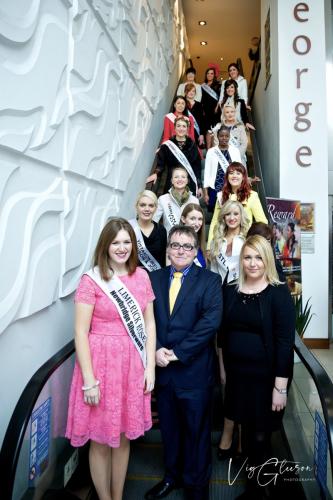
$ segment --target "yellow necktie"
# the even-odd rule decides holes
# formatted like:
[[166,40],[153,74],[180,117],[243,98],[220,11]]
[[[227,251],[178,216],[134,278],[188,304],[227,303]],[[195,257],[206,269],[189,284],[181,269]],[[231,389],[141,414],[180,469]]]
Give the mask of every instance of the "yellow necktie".
[[170,286],[169,292],[169,296],[170,314],[172,313],[177,296],[181,287],[181,279],[183,275],[183,273],[179,272],[175,272],[173,276],[173,279]]

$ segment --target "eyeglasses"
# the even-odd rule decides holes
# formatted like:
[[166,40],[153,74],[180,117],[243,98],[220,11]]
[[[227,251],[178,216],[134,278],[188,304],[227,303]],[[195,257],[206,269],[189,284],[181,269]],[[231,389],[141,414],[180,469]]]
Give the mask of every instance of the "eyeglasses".
[[178,250],[182,248],[183,248],[183,250],[188,252],[192,251],[195,247],[189,243],[181,244],[177,242],[173,242],[169,244],[170,248],[174,250]]

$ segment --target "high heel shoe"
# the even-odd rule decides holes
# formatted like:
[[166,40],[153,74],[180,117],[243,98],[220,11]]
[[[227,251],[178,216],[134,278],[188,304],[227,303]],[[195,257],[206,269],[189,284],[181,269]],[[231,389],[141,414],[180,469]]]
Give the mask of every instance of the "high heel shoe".
[[233,444],[231,444],[229,448],[225,449],[223,449],[218,446],[217,453],[217,457],[219,461],[223,461],[228,459],[232,457],[233,451]]

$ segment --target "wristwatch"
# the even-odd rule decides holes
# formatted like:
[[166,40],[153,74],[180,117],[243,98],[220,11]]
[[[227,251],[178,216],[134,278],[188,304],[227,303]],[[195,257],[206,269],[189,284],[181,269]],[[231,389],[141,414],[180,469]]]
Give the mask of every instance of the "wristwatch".
[[287,395],[287,390],[286,388],[282,388],[280,389],[275,386],[274,385],[275,390],[279,392],[279,393],[283,395]]

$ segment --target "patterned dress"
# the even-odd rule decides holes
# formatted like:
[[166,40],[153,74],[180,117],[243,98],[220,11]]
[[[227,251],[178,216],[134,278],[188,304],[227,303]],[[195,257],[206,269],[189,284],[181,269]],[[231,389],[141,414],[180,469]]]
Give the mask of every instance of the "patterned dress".
[[[115,306],[107,296],[89,276],[83,274],[75,296],[75,302],[94,305],[94,309],[89,332],[89,343],[93,367],[94,375],[100,382],[101,399],[97,406],[90,406],[84,403],[82,389],[83,381],[78,361],[75,365],[69,401],[69,406],[66,435],[70,439],[73,446],[83,446],[89,439],[113,447],[120,447],[120,434],[124,433],[128,439],[135,439],[151,428],[152,424],[150,402],[150,394],[144,394],[144,370],[140,356],[127,332]],[[155,299],[147,272],[138,267],[132,275],[119,276],[120,279],[137,300],[143,312],[149,302]]]

